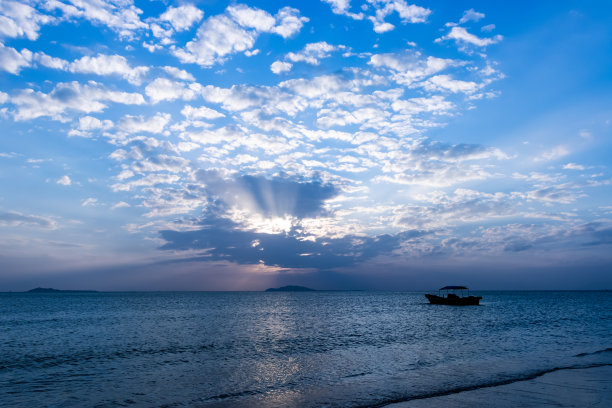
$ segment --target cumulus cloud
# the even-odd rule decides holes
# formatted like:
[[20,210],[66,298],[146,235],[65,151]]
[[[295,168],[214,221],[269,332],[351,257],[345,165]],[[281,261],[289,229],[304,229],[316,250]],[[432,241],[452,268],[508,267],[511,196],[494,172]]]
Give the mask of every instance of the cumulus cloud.
[[275,15],[276,25],[270,30],[286,39],[291,37],[299,32],[305,23],[310,20],[306,17],[301,16],[299,10],[289,7],[285,7],[277,11],[279,12]]
[[25,37],[29,40],[35,41],[38,38],[41,25],[52,23],[56,21],[54,17],[42,14],[37,10],[24,2],[6,1],[0,2],[0,37],[16,38]]
[[117,122],[117,128],[122,131],[129,134],[144,132],[161,134],[172,117],[167,113],[159,113],[154,116],[146,119],[144,116],[138,116],[126,115]]
[[375,16],[369,16],[368,19],[373,23],[375,32],[382,33],[393,30],[395,26],[383,20],[393,12],[397,12],[403,24],[412,23],[422,23],[426,22],[428,17],[431,13],[431,10],[415,5],[409,5],[403,0],[367,0],[376,10]]
[[56,69],[61,70],[66,70],[69,65],[69,62],[60,58],[52,57],[42,52],[37,52],[33,54],[33,62],[48,68]]
[[469,189],[456,189],[451,195],[441,191],[436,191],[416,197],[418,204],[410,205],[405,205],[395,210],[395,222],[405,228],[418,228],[435,229],[446,228],[462,224],[476,222],[480,223],[486,220],[506,217],[517,216],[518,212],[514,201],[510,195],[502,193],[485,193]]
[[213,109],[209,108],[205,106],[195,107],[189,106],[191,105],[186,105],[180,112],[188,119],[210,119],[208,120],[220,118],[225,116],[224,114]]
[[53,57],[41,52],[33,53],[25,48],[19,52],[13,48],[7,47],[0,43],[0,69],[17,75],[21,69],[25,67],[30,67],[36,64],[49,68],[72,72],[72,73],[93,74],[102,76],[115,75],[119,76],[131,83],[135,85],[140,85],[143,76],[147,74],[150,68],[143,66],[131,67],[124,56],[116,55],[109,55],[99,54],[95,57],[85,56],[72,62],[67,61],[60,58]]
[[173,81],[166,78],[157,78],[145,87],[145,93],[149,98],[153,104],[155,104],[161,101],[170,101],[178,99],[190,100],[195,98],[201,89],[201,85],[197,83],[186,84],[182,82]]
[[204,67],[208,67],[225,61],[230,55],[251,50],[258,36],[263,32],[275,33],[285,38],[290,37],[299,31],[303,25],[308,19],[300,16],[298,10],[288,7],[281,9],[274,17],[265,11],[243,5],[229,6],[224,14],[212,16],[205,20],[198,30],[195,39],[187,43],[185,48],[174,48],[174,53],[182,62],[196,63]]
[[178,68],[170,66],[166,66],[162,68],[164,69],[164,71],[176,78],[182,80],[191,82],[195,82],[195,79],[193,75],[184,70],[182,70]]
[[144,98],[139,93],[131,93],[109,90],[92,81],[84,85],[75,81],[66,83],[58,83],[52,91],[48,93],[26,89],[19,92],[10,100],[18,109],[12,114],[16,120],[26,120],[44,116],[63,121],[67,120],[63,114],[67,111],[72,111],[85,113],[102,112],[108,107],[108,102],[130,105],[141,105],[145,103]]
[[95,57],[84,56],[80,59],[73,62],[67,68],[74,73],[89,73],[99,75],[118,75],[135,85],[140,85],[143,76],[148,72],[149,68],[144,66],[131,67],[124,56],[116,55],[106,55],[100,54]]
[[227,11],[229,14],[240,26],[257,30],[257,31],[268,32],[272,30],[276,23],[276,19],[264,10],[249,7],[245,5],[238,4],[238,5],[228,7]]
[[204,14],[200,9],[191,4],[188,4],[177,7],[170,6],[165,12],[160,15],[159,20],[169,22],[176,31],[185,31],[192,27],[193,25],[201,20]]
[[56,183],[61,185],[68,186],[72,184],[72,182],[69,176],[65,175],[56,181]]
[[427,77],[442,71],[450,67],[461,66],[462,62],[449,59],[445,59],[429,56],[425,58],[418,53],[413,53],[397,54],[387,53],[385,54],[376,54],[371,56],[368,64],[374,67],[381,68],[385,68],[391,71],[393,80],[402,85],[408,86]]
[[364,17],[364,13],[360,12],[358,13],[354,13],[350,12],[351,4],[350,5],[351,0],[322,0],[329,4],[332,8],[333,13],[346,16],[356,20],[362,20]]
[[287,62],[281,61],[276,61],[271,64],[270,69],[273,73],[278,74],[284,73],[290,71],[293,65],[293,64]]
[[90,137],[92,131],[99,130],[105,130],[113,127],[113,122],[109,120],[101,120],[97,118],[90,116],[86,115],[79,118],[79,120],[77,128],[71,130],[67,135],[71,136]]
[[454,93],[460,93],[458,92],[469,94],[473,93],[479,89],[480,85],[472,81],[465,81],[453,79],[450,75],[437,75],[430,78],[421,85],[428,91],[448,91]]
[[68,4],[57,0],[51,0],[44,3],[44,8],[49,11],[60,10],[64,19],[83,18],[91,22],[96,25],[102,25],[118,33],[121,37],[130,39],[135,37],[138,31],[148,28],[147,24],[140,20],[140,15],[143,11],[135,7],[132,0],[116,0],[105,2],[94,0],[86,0],[72,1]]
[[382,171],[387,175],[380,176],[378,180],[400,184],[419,185],[434,187],[446,187],[472,180],[483,180],[493,176],[483,165],[481,161],[494,160],[503,160],[509,157],[498,149],[480,145],[466,144],[460,144],[454,145],[432,142],[427,143],[419,142],[394,151],[390,154],[381,154],[382,164]]
[[476,22],[485,17],[485,14],[478,12],[477,13],[474,9],[471,9],[464,11],[463,15],[459,22],[461,24],[465,23],[469,21],[473,21]]
[[293,230],[286,234],[271,234],[241,229],[239,225],[210,211],[199,223],[202,228],[190,231],[164,230],[159,232],[165,243],[160,249],[179,251],[197,251],[203,254],[199,260],[225,260],[242,264],[262,264],[286,268],[305,268],[326,269],[353,265],[397,249],[403,241],[424,234],[420,231],[412,231],[394,235],[381,235],[372,237],[356,236],[348,236],[337,238],[305,239],[299,231]]
[[337,46],[329,44],[324,41],[306,44],[303,50],[296,53],[290,52],[284,58],[294,63],[301,62],[305,62],[312,65],[319,65],[321,59],[329,57],[331,52],[347,48],[342,45]]
[[245,29],[228,17],[224,15],[209,17],[198,30],[196,39],[187,43],[185,49],[176,49],[175,54],[181,61],[191,63],[196,63],[204,67],[209,67],[215,64],[223,62],[226,56],[232,54],[245,51],[252,48],[257,35],[255,31]]
[[493,44],[499,43],[504,37],[500,35],[496,35],[492,37],[486,38],[482,38],[470,33],[463,27],[456,26],[451,28],[450,32],[446,35],[439,38],[434,41],[440,43],[441,42],[447,40],[454,40],[457,45],[465,46],[466,45],[473,45],[479,47],[486,47]]
[[12,74],[17,74],[25,67],[29,67],[31,64],[32,58],[32,54],[28,49],[24,49],[20,52],[13,48],[4,46],[4,44],[0,43],[0,70],[8,72]]
[[311,216],[315,216],[324,212],[323,205],[324,201],[334,196],[338,193],[336,188],[332,185],[323,183],[319,181],[299,181],[278,177],[268,179],[264,177],[246,175],[228,178],[224,178],[218,172],[204,171],[199,171],[197,175],[198,180],[203,183],[212,196],[220,198],[229,206],[237,206],[267,216],[282,216],[289,215],[301,218]]

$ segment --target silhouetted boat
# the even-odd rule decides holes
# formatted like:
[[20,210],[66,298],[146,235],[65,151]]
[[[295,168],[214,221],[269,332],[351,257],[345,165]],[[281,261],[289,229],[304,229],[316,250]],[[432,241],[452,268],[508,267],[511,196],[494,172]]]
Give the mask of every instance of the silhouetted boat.
[[[438,295],[430,294],[424,294],[431,304],[439,304],[460,306],[471,305],[479,305],[479,301],[483,298],[480,296],[470,296],[468,287],[463,286],[446,286],[438,290]],[[461,297],[454,293],[458,290],[461,290]],[[463,296],[463,291],[467,289],[467,296]],[[445,291],[445,293],[441,293],[441,291]]]

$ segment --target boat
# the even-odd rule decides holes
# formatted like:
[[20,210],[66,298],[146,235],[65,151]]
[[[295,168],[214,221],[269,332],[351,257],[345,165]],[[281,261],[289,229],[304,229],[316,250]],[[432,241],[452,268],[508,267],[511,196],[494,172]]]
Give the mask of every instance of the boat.
[[[479,305],[479,301],[483,298],[480,296],[473,296],[469,295],[469,289],[464,286],[446,286],[439,289],[437,295],[431,294],[424,294],[431,304],[438,304],[459,306],[474,305]],[[454,291],[461,291],[461,296],[458,296]],[[465,290],[467,290],[467,296],[463,296]]]

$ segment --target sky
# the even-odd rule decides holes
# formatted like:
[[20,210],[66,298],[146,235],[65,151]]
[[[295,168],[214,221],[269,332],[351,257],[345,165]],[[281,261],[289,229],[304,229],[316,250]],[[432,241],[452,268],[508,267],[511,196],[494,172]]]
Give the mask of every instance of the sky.
[[125,290],[256,290],[291,284],[330,289],[426,290],[455,283],[477,289],[611,289],[612,279],[612,3],[606,0],[537,2],[358,0],[291,1],[2,0],[0,4],[0,291],[26,290],[38,286],[66,289]]

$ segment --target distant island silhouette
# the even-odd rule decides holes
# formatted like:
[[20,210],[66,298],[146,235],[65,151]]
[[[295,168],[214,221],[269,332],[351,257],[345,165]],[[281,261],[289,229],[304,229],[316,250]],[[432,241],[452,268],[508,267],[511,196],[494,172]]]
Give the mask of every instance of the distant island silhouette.
[[76,292],[81,293],[95,293],[98,291],[90,290],[63,290],[51,288],[46,288],[38,287],[27,291],[26,293],[74,293]]
[[283,286],[278,288],[269,288],[264,291],[266,292],[306,292],[315,291],[317,290],[306,287],[300,286],[291,285],[287,286]]

